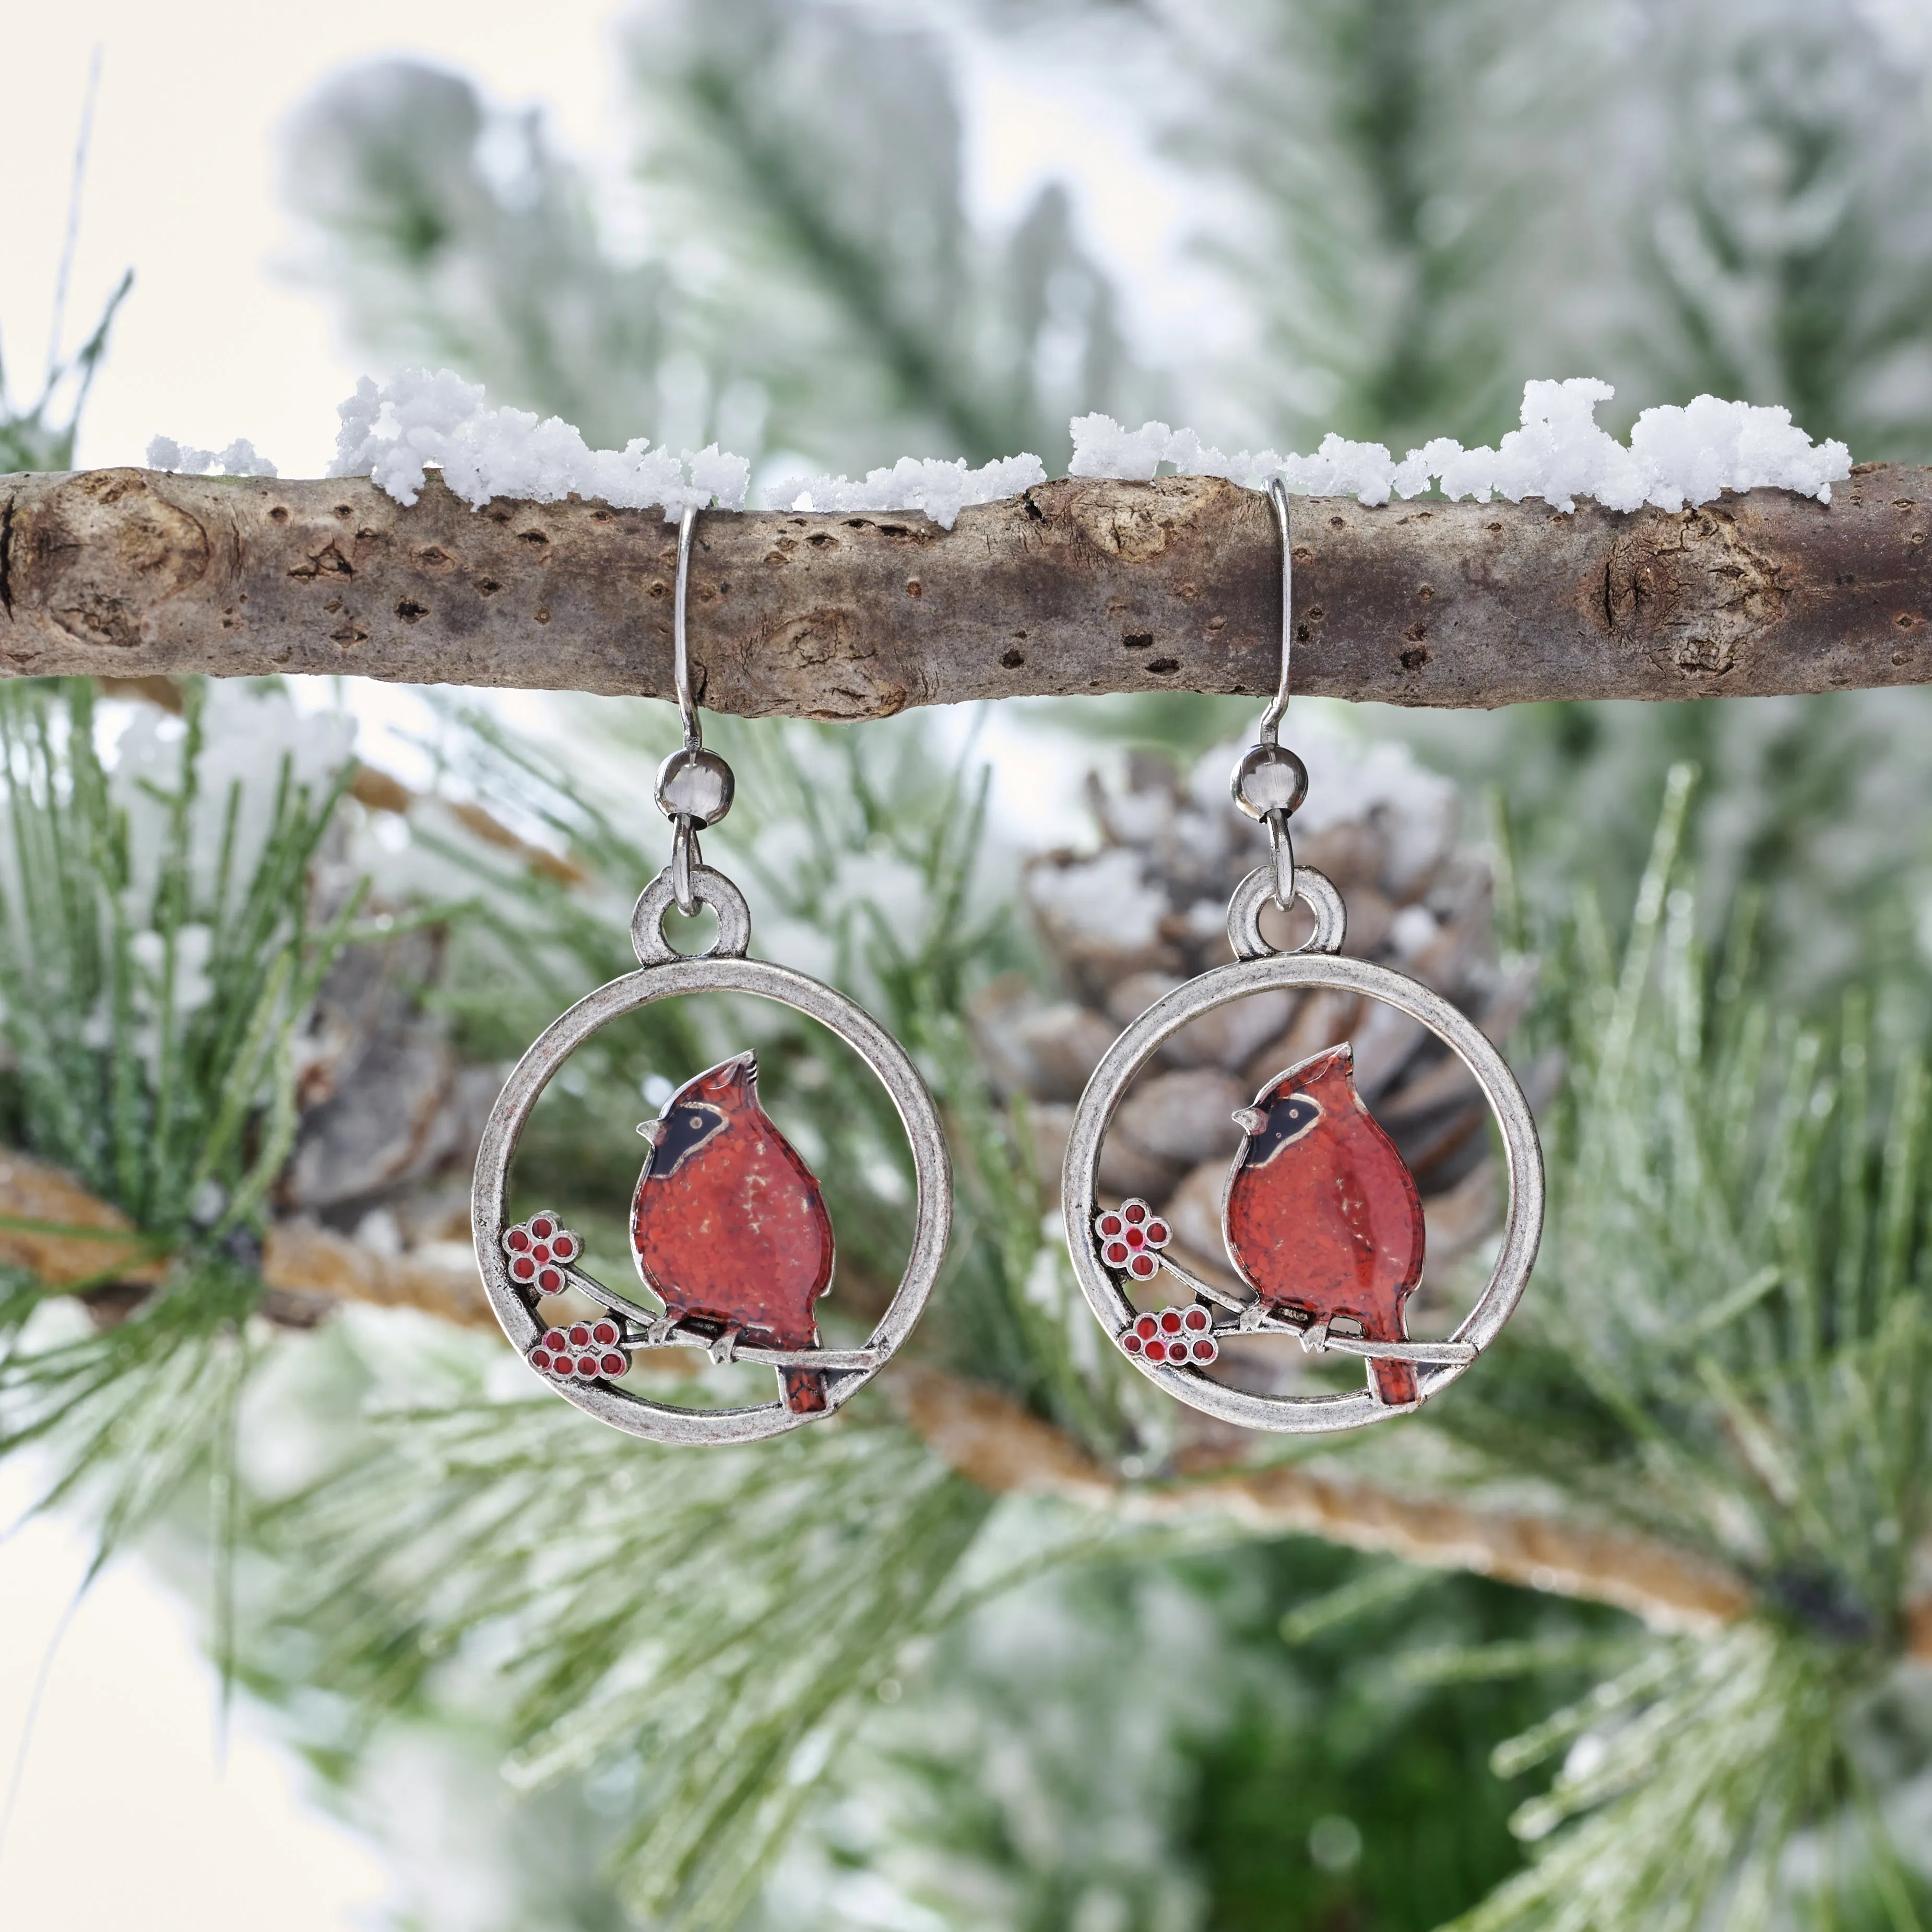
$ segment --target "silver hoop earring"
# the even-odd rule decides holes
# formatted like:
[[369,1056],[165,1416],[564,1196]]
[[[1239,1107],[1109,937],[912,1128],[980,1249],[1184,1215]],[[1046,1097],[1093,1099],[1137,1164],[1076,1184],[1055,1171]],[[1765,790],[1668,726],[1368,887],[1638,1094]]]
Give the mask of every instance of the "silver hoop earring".
[[[752,922],[743,894],[701,858],[698,835],[730,809],[735,782],[727,762],[704,746],[689,668],[686,608],[695,512],[687,508],[680,524],[674,616],[675,675],[685,742],[658,769],[656,800],[674,827],[671,862],[640,895],[631,924],[640,969],[598,988],[560,1016],[526,1052],[500,1094],[482,1136],[472,1184],[472,1234],[486,1292],[505,1334],[537,1373],[578,1408],[628,1433],[667,1443],[732,1444],[766,1438],[835,1412],[874,1375],[910,1333],[938,1276],[950,1232],[952,1180],[946,1143],[932,1097],[903,1047],[851,999],[807,975],[747,957]],[[650,1303],[607,1286],[586,1270],[581,1238],[548,1210],[512,1222],[507,1193],[516,1146],[540,1094],[571,1055],[611,1022],[665,998],[706,992],[743,994],[770,1000],[815,1020],[850,1048],[885,1088],[911,1148],[916,1193],[910,1251],[897,1288],[863,1347],[841,1351],[820,1347],[814,1305],[832,1286],[835,1240],[817,1178],[759,1104],[755,1057],[742,1052],[687,1079],[638,1130],[648,1144],[628,1216],[632,1262]],[[702,1349],[713,1361],[760,1364],[778,1374],[779,1398],[758,1406],[699,1408],[657,1401],[623,1384],[639,1358],[670,1348]],[[702,955],[680,955],[664,936],[664,922],[674,904],[687,916],[708,906],[718,918],[717,938]]]
[[[1278,480],[1270,491],[1282,551],[1282,642],[1279,686],[1231,781],[1236,806],[1268,829],[1271,855],[1234,890],[1226,921],[1233,963],[1210,969],[1155,1000],[1100,1059],[1074,1112],[1063,1169],[1062,1200],[1073,1271],[1095,1316],[1136,1367],[1169,1394],[1219,1419],[1256,1430],[1300,1432],[1357,1428],[1413,1409],[1456,1380],[1499,1333],[1524,1292],[1536,1256],[1544,1208],[1541,1151],[1529,1105],[1501,1054],[1474,1022],[1430,988],[1388,966],[1340,956],[1346,920],[1342,895],[1322,873],[1295,864],[1289,821],[1308,791],[1306,765],[1278,736],[1292,689],[1292,590],[1288,493]],[[1334,1046],[1276,1073],[1234,1118],[1243,1132],[1223,1190],[1221,1228],[1236,1288],[1202,1281],[1166,1252],[1172,1229],[1144,1202],[1102,1202],[1096,1190],[1101,1152],[1113,1116],[1137,1077],[1167,1041],[1191,1022],[1256,993],[1312,988],[1367,997],[1421,1024],[1461,1061],[1484,1097],[1500,1132],[1509,1198],[1488,1283],[1453,1336],[1439,1342],[1409,1339],[1404,1306],[1421,1277],[1426,1240],[1419,1194],[1402,1158],[1355,1090],[1350,1046]],[[1364,1358],[1367,1386],[1352,1394],[1256,1394],[1209,1374],[1231,1335],[1294,1336],[1305,1350]],[[1293,951],[1277,950],[1262,934],[1262,913],[1270,902],[1285,913],[1298,900],[1313,917],[1313,934]],[[1193,1298],[1186,1304],[1140,1307],[1130,1297],[1164,1276]]]

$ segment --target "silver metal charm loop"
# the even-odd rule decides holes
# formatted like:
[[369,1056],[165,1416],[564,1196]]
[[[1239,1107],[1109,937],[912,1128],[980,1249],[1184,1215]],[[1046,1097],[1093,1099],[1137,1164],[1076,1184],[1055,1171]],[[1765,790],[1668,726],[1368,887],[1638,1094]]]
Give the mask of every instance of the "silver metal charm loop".
[[1295,896],[1294,879],[1295,867],[1293,844],[1287,812],[1279,810],[1269,813],[1266,821],[1270,838],[1274,902],[1281,910],[1288,910]]
[[681,914],[687,917],[694,916],[699,908],[692,891],[693,870],[703,868],[694,823],[688,815],[680,815],[675,822],[670,873],[674,899]]
[[701,953],[686,956],[671,946],[663,930],[665,917],[678,896],[672,868],[660,872],[644,889],[636,903],[631,923],[633,946],[640,964],[650,968],[670,964],[742,958],[748,948],[751,923],[748,907],[740,890],[724,874],[706,866],[693,864],[688,882],[691,903],[687,915],[706,905],[717,915],[718,930],[711,945]]
[[[936,1104],[905,1051],[872,1016],[843,994],[814,980],[768,962],[714,955],[687,958],[674,954],[600,987],[562,1015],[534,1042],[510,1075],[487,1121],[478,1152],[472,1194],[472,1234],[484,1285],[493,1309],[512,1344],[526,1358],[545,1330],[510,1276],[504,1244],[509,1172],[518,1141],[539,1096],[570,1056],[604,1026],[661,999],[697,993],[736,992],[775,1001],[818,1022],[851,1048],[884,1086],[907,1136],[914,1165],[916,1200],[911,1248],[898,1288],[862,1349],[814,1352],[812,1364],[823,1372],[826,1411],[836,1410],[864,1386],[905,1340],[923,1307],[944,1262],[950,1228],[952,1177]],[[688,1407],[651,1400],[601,1380],[553,1383],[556,1393],[583,1411],[631,1435],[674,1444],[743,1443],[782,1434],[815,1418],[777,1401],[731,1408]],[[742,917],[742,898],[716,874],[700,871],[696,881],[700,898],[719,910],[722,938],[730,901]],[[640,901],[640,915],[655,902],[654,922],[670,902],[668,878],[661,874]],[[772,1352],[736,1347],[733,1336],[719,1338],[718,1359],[766,1360]],[[606,1302],[631,1310],[624,1298],[610,1295]],[[730,900],[706,897],[716,887]]]
[[1259,922],[1263,908],[1270,903],[1283,905],[1276,868],[1273,864],[1257,868],[1244,877],[1232,894],[1226,927],[1230,946],[1239,959],[1338,953],[1346,937],[1346,907],[1340,892],[1324,874],[1308,867],[1293,867],[1289,901],[1298,898],[1307,906],[1315,920],[1314,932],[1301,946],[1285,952],[1271,946],[1261,933]]
[[[1204,973],[1155,1002],[1120,1036],[1096,1066],[1074,1114],[1064,1166],[1062,1198],[1074,1274],[1096,1317],[1110,1336],[1121,1336],[1138,1312],[1100,1256],[1092,1232],[1100,1206],[1096,1180],[1101,1150],[1113,1115],[1135,1080],[1164,1043],[1194,1019],[1255,993],[1323,988],[1372,998],[1419,1022],[1449,1046],[1477,1081],[1501,1130],[1509,1194],[1498,1252],[1488,1282],[1475,1305],[1448,1342],[1376,1346],[1372,1353],[1414,1363],[1420,1401],[1440,1393],[1496,1337],[1522,1296],[1535,1258],[1544,1216],[1544,1185],[1540,1149],[1528,1102],[1501,1055],[1475,1023],[1438,994],[1389,967],[1322,953],[1263,952]],[[1130,1354],[1138,1370],[1168,1394],[1210,1415],[1246,1428],[1292,1433],[1361,1427],[1408,1410],[1386,1406],[1367,1387],[1351,1393],[1292,1396],[1264,1396],[1210,1379],[1195,1367],[1177,1368]],[[1269,868],[1262,868],[1244,880],[1235,902],[1250,894],[1256,908],[1272,889]],[[1362,1352],[1361,1345],[1324,1340],[1346,1352]],[[1297,872],[1297,888],[1320,874]]]

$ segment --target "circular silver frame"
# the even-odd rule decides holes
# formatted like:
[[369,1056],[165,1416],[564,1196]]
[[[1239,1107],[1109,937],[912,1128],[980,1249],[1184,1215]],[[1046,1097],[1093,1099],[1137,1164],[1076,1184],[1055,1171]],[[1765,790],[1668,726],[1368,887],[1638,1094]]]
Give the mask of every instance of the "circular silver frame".
[[[900,1044],[853,1000],[822,982],[782,966],[733,956],[725,947],[743,941],[734,914],[743,904],[728,884],[702,866],[693,871],[699,897],[720,913],[720,941],[704,955],[678,956],[662,944],[660,921],[670,891],[664,878],[647,890],[637,914],[641,952],[648,904],[650,934],[666,955],[596,989],[562,1014],[531,1046],[506,1080],[481,1137],[472,1190],[472,1234],[484,1286],[500,1324],[518,1354],[526,1357],[544,1330],[510,1278],[502,1244],[508,1172],[521,1132],[537,1100],[568,1057],[605,1024],[664,998],[699,992],[736,992],[770,1000],[820,1022],[856,1052],[885,1088],[907,1136],[914,1157],[916,1192],[912,1248],[897,1289],[862,1350],[836,1352],[827,1364],[825,1410],[795,1414],[778,1400],[752,1406],[703,1409],[656,1402],[604,1384],[548,1382],[547,1386],[585,1412],[631,1435],[676,1444],[743,1443],[770,1438],[834,1412],[866,1384],[905,1340],[924,1306],[944,1258],[951,1226],[952,1177],[938,1109],[921,1076]],[[718,904],[721,886],[737,904]]]
[[[1438,994],[1392,968],[1322,951],[1256,952],[1260,898],[1272,891],[1272,874],[1262,868],[1243,882],[1231,912],[1230,932],[1240,958],[1191,980],[1148,1006],[1107,1049],[1085,1087],[1073,1118],[1064,1165],[1062,1198],[1073,1272],[1096,1318],[1116,1342],[1138,1312],[1097,1256],[1090,1233],[1099,1207],[1096,1180],[1100,1151],[1114,1113],[1132,1082],[1162,1045],[1190,1022],[1238,999],[1264,991],[1315,988],[1370,996],[1414,1018],[1448,1045],[1475,1078],[1502,1132],[1509,1196],[1499,1250],[1486,1288],[1451,1339],[1474,1352],[1464,1362],[1418,1364],[1418,1403],[1390,1408],[1366,1388],[1352,1393],[1291,1396],[1258,1396],[1210,1380],[1192,1367],[1178,1369],[1126,1354],[1139,1371],[1170,1395],[1204,1412],[1244,1427],[1287,1433],[1351,1430],[1412,1412],[1459,1377],[1498,1334],[1520,1299],[1535,1259],[1544,1216],[1544,1184],[1540,1148],[1527,1100],[1500,1054],[1475,1023]],[[1338,920],[1326,916],[1328,898],[1340,899],[1325,878],[1297,868],[1296,892],[1315,906],[1319,939],[1339,940]]]

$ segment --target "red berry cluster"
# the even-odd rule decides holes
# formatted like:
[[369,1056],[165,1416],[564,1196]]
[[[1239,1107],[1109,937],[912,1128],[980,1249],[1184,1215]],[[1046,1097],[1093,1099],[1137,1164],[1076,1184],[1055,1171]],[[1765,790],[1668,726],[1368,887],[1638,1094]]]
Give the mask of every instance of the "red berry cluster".
[[568,1328],[550,1328],[529,1354],[530,1364],[541,1372],[562,1380],[590,1381],[600,1377],[621,1377],[630,1367],[630,1359],[621,1346],[621,1330],[614,1319],[606,1316],[592,1322],[574,1323]]
[[1218,1343],[1212,1330],[1211,1318],[1207,1309],[1197,1304],[1184,1309],[1172,1307],[1141,1314],[1120,1338],[1121,1347],[1129,1355],[1154,1363],[1174,1366],[1210,1364],[1219,1358]]
[[1130,1198],[1118,1209],[1103,1210],[1096,1218],[1094,1226],[1102,1261],[1108,1268],[1124,1271],[1136,1281],[1152,1280],[1159,1270],[1158,1252],[1168,1245],[1172,1233],[1167,1223],[1155,1215],[1144,1201]]
[[560,1293],[568,1283],[562,1269],[577,1259],[583,1250],[579,1236],[562,1226],[554,1214],[546,1210],[506,1230],[502,1238],[512,1280],[538,1295]]

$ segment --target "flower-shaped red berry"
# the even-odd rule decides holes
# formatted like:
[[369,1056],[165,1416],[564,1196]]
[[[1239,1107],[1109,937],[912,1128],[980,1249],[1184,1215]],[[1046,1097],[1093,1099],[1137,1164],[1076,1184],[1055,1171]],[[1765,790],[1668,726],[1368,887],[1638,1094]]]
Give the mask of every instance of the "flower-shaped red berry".
[[1142,1200],[1132,1198],[1117,1209],[1105,1209],[1095,1218],[1094,1231],[1103,1264],[1138,1281],[1150,1281],[1160,1270],[1159,1254],[1171,1240],[1171,1228]]
[[561,1292],[568,1283],[564,1270],[583,1252],[580,1238],[563,1226],[554,1213],[545,1210],[507,1229],[502,1238],[512,1280],[536,1295],[550,1295]]
[[1118,1338],[1124,1352],[1136,1358],[1172,1366],[1209,1365],[1218,1359],[1219,1349],[1209,1311],[1198,1304],[1184,1308],[1172,1307],[1141,1314]]
[[584,1382],[620,1377],[630,1368],[630,1358],[622,1346],[621,1328],[614,1318],[605,1316],[547,1330],[527,1358],[533,1368],[556,1380]]

